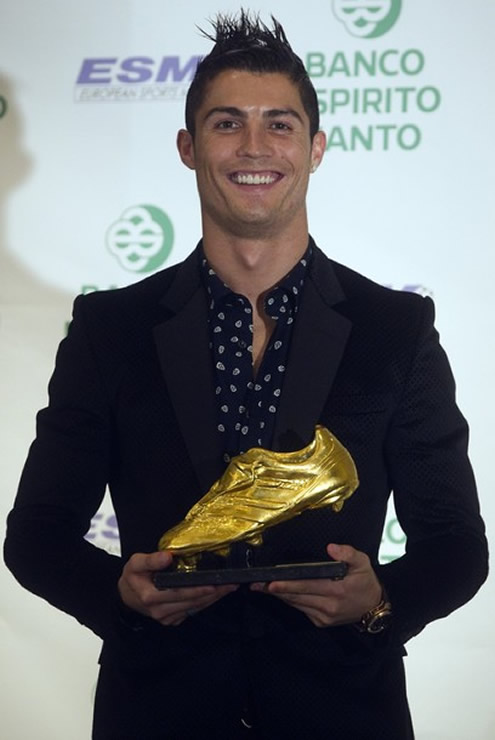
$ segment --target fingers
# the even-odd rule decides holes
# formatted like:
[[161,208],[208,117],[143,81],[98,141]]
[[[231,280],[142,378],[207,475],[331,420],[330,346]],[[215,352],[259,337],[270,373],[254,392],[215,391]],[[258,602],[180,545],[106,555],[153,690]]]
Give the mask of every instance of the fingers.
[[314,579],[283,581],[275,581],[265,585],[263,592],[279,595],[296,596],[318,596],[342,598],[345,591],[345,583],[341,580],[336,581],[326,578]]
[[171,607],[175,605],[184,605],[184,609],[193,608],[195,601],[199,603],[215,595],[215,586],[203,586],[178,588],[157,590],[152,583],[149,583],[146,589],[141,591],[141,599],[143,604],[153,617],[154,611],[161,606],[167,607]]
[[152,572],[168,567],[172,561],[172,557],[169,552],[135,553],[125,565],[118,583],[119,590],[122,601],[130,608],[154,619],[165,625],[180,624],[191,612],[195,613],[209,606],[222,597],[235,590],[238,586],[200,586],[160,590],[156,589],[151,579]]
[[[302,612],[318,627],[329,627],[350,621],[348,615],[343,609],[346,598],[341,582],[336,584],[330,583],[326,591],[324,585],[318,580],[303,582],[275,582],[269,585],[267,592],[278,598],[288,605]],[[333,591],[331,586],[336,586]]]
[[[280,599],[289,606],[297,609],[302,612],[318,627],[326,627],[336,625],[342,623],[342,616],[341,612],[342,598],[340,595],[330,595],[326,593],[314,594],[310,589],[305,593],[295,592],[285,589],[288,584],[282,583],[273,583],[268,592]],[[317,581],[314,585],[319,585]]]
[[272,595],[278,598],[288,605],[302,612],[318,627],[327,627],[338,623],[341,602],[344,597],[344,586],[342,581],[333,581],[329,579],[308,579],[306,580],[280,581],[268,583],[256,583],[251,586],[252,590]]
[[170,552],[164,551],[159,551],[152,553],[137,553],[131,556],[131,557],[126,564],[125,567],[129,574],[142,574],[157,570],[165,569],[172,563],[172,556]]
[[377,604],[381,598],[382,588],[366,554],[348,545],[340,545],[332,543],[327,546],[327,552],[330,557],[346,562],[349,566],[347,575],[343,580],[319,579],[312,579],[293,581],[281,581],[264,584],[252,584],[252,590],[270,594],[280,599],[289,605],[303,612],[318,627],[352,623],[358,621],[364,613]]
[[174,597],[170,596],[168,600],[155,605],[150,608],[150,616],[164,625],[173,626],[179,624],[187,618],[193,616],[211,605],[229,593],[233,592],[238,586],[208,587],[211,591],[204,593],[204,589],[195,588],[173,589],[177,592]]
[[326,547],[329,556],[333,559],[342,561],[348,564],[350,570],[365,567],[369,564],[369,559],[367,555],[349,545],[343,545],[332,543]]

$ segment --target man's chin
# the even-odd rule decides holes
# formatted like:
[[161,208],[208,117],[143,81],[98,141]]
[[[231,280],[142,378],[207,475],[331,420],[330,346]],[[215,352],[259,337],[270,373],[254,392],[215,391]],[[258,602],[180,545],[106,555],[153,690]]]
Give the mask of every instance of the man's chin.
[[279,235],[287,226],[290,217],[287,213],[285,218],[282,218],[280,209],[275,211],[274,209],[256,209],[241,208],[233,210],[229,213],[214,211],[209,212],[209,219],[218,228],[225,233],[237,238],[260,239],[265,239]]
[[268,212],[265,210],[246,210],[238,211],[229,219],[228,228],[231,233],[238,236],[261,237],[266,237],[280,232],[284,228],[279,212],[275,213],[272,211]]
[[281,224],[271,219],[262,219],[250,218],[252,219],[237,220],[231,224],[230,233],[234,236],[241,238],[256,239],[265,239],[270,238],[280,233],[281,229]]

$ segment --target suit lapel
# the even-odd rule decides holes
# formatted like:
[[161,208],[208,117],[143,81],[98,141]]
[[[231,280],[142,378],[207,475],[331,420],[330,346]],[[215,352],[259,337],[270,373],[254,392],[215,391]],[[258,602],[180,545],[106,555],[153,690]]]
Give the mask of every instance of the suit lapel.
[[311,440],[340,363],[351,328],[350,320],[338,313],[332,306],[344,300],[345,296],[330,262],[316,246],[310,271],[306,279],[300,308],[295,322],[285,380],[275,427],[274,440],[274,450],[298,449],[308,444]]
[[[215,405],[214,378],[209,346],[206,294],[201,283],[195,250],[179,268],[173,283],[161,301],[170,316],[153,330],[161,367],[182,434],[202,490],[206,492],[223,471],[221,436],[216,429],[217,410]],[[314,257],[306,280],[301,304],[294,327],[286,375],[275,426],[274,450],[298,449],[308,444],[312,437],[339,366],[351,328],[351,322],[332,307],[346,298],[334,272],[331,262],[318,248],[314,247]]]
[[206,492],[223,471],[221,438],[216,428],[216,414],[213,371],[210,358],[206,296],[200,280],[197,251],[180,266],[174,281],[162,301],[171,315],[168,319],[155,327],[154,336],[162,372],[165,378],[174,410],[202,491]]

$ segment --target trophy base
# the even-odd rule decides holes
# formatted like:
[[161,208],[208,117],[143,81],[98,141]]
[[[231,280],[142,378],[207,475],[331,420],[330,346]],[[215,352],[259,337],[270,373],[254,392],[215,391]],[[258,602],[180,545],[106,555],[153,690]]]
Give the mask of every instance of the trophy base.
[[246,568],[229,568],[217,570],[203,570],[183,571],[163,570],[154,572],[152,576],[153,583],[158,590],[164,590],[170,588],[206,585],[216,585],[237,584],[259,582],[298,580],[326,578],[339,581],[344,578],[348,568],[347,563],[340,561],[327,561],[315,563],[299,563]]

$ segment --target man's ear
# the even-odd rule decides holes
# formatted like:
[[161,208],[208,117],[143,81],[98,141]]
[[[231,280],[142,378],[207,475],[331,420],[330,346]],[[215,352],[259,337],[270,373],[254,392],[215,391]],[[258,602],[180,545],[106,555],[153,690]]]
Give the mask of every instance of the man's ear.
[[191,134],[185,128],[178,131],[177,140],[177,148],[182,162],[190,169],[195,169],[194,143]]
[[314,172],[322,161],[324,154],[326,150],[326,136],[324,132],[320,130],[315,135],[312,140],[311,153],[311,171]]

